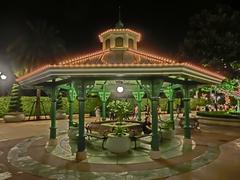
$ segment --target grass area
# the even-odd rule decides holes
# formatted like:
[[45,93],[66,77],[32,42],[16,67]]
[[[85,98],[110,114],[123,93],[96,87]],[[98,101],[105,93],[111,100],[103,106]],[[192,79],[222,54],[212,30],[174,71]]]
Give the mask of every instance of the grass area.
[[237,114],[231,112],[225,111],[213,111],[209,112],[197,112],[198,117],[199,116],[210,117],[222,118],[233,119],[240,119],[240,115],[239,113],[235,113]]

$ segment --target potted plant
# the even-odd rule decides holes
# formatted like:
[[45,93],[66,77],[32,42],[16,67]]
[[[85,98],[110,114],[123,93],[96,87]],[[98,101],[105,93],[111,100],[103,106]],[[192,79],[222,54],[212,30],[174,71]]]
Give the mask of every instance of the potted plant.
[[7,122],[18,122],[23,121],[25,120],[25,116],[23,112],[22,105],[21,97],[20,92],[20,87],[17,83],[13,84],[10,96],[10,102],[8,108],[8,113],[4,115],[4,121]]
[[116,100],[111,102],[110,102],[108,106],[109,110],[113,113],[114,113],[118,122],[116,123],[119,125],[123,124],[123,120],[127,119],[127,117],[130,112],[130,103],[126,101],[122,101]]
[[108,138],[106,144],[106,148],[110,151],[114,153],[120,154],[123,153],[127,152],[131,147],[131,141],[129,137],[129,135],[126,130],[127,129],[119,125],[114,128],[113,133],[109,133],[108,136]]
[[173,125],[173,122],[172,122],[168,120],[166,121],[161,121],[160,123],[160,127],[162,135],[162,138],[165,139],[172,139],[174,136],[174,130],[172,129]]
[[69,127],[68,134],[70,140],[77,140],[79,132],[79,127],[77,122],[73,122],[73,126]]
[[58,95],[57,100],[56,110],[57,109],[56,115],[56,119],[66,119],[67,117],[67,116],[64,110],[63,109],[63,105],[62,94],[61,91]]

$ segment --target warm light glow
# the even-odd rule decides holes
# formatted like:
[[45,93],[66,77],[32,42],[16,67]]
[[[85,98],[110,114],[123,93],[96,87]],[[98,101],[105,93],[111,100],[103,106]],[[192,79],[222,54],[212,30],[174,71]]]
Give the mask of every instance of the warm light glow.
[[7,79],[7,76],[1,72],[0,73],[0,79],[5,80]]
[[120,93],[122,93],[124,89],[122,86],[118,86],[117,88],[117,92]]
[[137,41],[139,42],[141,38],[141,34],[135,31],[128,29],[110,29],[105,31],[99,35],[99,38],[101,42],[103,41],[103,37],[101,37],[108,33],[120,32],[127,33],[131,33],[135,35],[136,37],[137,35]]
[[7,79],[7,76],[3,74],[1,76],[2,81],[3,80]]

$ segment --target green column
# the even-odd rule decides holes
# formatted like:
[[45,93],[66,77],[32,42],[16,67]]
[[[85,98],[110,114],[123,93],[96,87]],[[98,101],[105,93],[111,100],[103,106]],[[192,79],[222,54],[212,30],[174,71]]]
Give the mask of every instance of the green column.
[[173,109],[173,99],[169,99],[169,107],[170,117],[170,121],[171,121],[173,126],[172,127],[174,131],[175,128],[174,116]]
[[189,92],[189,88],[188,86],[184,86],[183,91],[184,96],[183,100],[184,104],[184,136],[186,139],[190,139],[191,137],[191,133],[189,125],[190,125],[189,122],[189,115],[190,103]]
[[85,145],[84,128],[84,116],[85,100],[85,87],[83,82],[82,81],[80,87],[78,87],[78,95],[79,111],[79,130],[78,147],[78,152],[83,152],[85,149]]
[[138,121],[141,121],[141,107],[142,99],[145,93],[141,88],[141,87],[138,81],[136,82],[138,82],[137,91],[133,92],[132,93],[137,102],[138,108],[138,118],[137,116]]
[[237,112],[240,112],[240,99],[237,99]]
[[102,120],[105,121],[106,119],[106,103],[111,93],[106,91],[106,86],[104,83],[103,86],[102,91],[98,92],[100,98],[102,102]]
[[167,87],[163,90],[168,99],[168,112],[170,115],[170,121],[171,121],[173,126],[172,127],[174,130],[175,128],[174,116],[173,101],[173,95],[174,93],[173,86],[171,83],[171,85]]
[[102,120],[105,121],[106,119],[106,101],[102,101]]
[[151,93],[152,113],[152,138],[151,147],[152,151],[159,151],[160,139],[159,140],[158,125],[158,115],[157,108],[159,100],[159,93],[163,82],[160,80],[152,80],[151,85]]
[[51,89],[51,119],[50,134],[50,139],[56,139],[56,88],[54,85]]
[[154,151],[158,151],[159,149],[159,141],[158,126],[158,115],[157,110],[158,102],[159,98],[157,97],[153,97],[151,98],[152,108],[152,136],[151,149]]
[[69,128],[73,126],[73,101],[69,100]]
[[142,101],[140,100],[141,101],[137,101],[138,107],[138,121],[141,121],[141,105]]
[[76,97],[76,93],[74,89],[73,82],[72,84],[71,82],[70,87],[68,90],[68,94],[69,110],[69,129],[72,125],[73,127],[73,104]]

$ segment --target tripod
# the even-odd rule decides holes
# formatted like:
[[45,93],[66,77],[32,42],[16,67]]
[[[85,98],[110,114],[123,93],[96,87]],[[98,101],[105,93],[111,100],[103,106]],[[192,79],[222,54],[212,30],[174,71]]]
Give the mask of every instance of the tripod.
[[41,107],[42,109],[46,120],[47,118],[46,112],[44,108],[43,103],[44,102],[40,101],[39,114],[39,116],[37,115],[36,110],[36,104],[37,100],[33,101],[33,102],[29,116],[28,120],[30,120],[30,118],[33,114],[34,111],[34,118],[35,120],[39,120],[41,118],[39,117],[41,113]]

